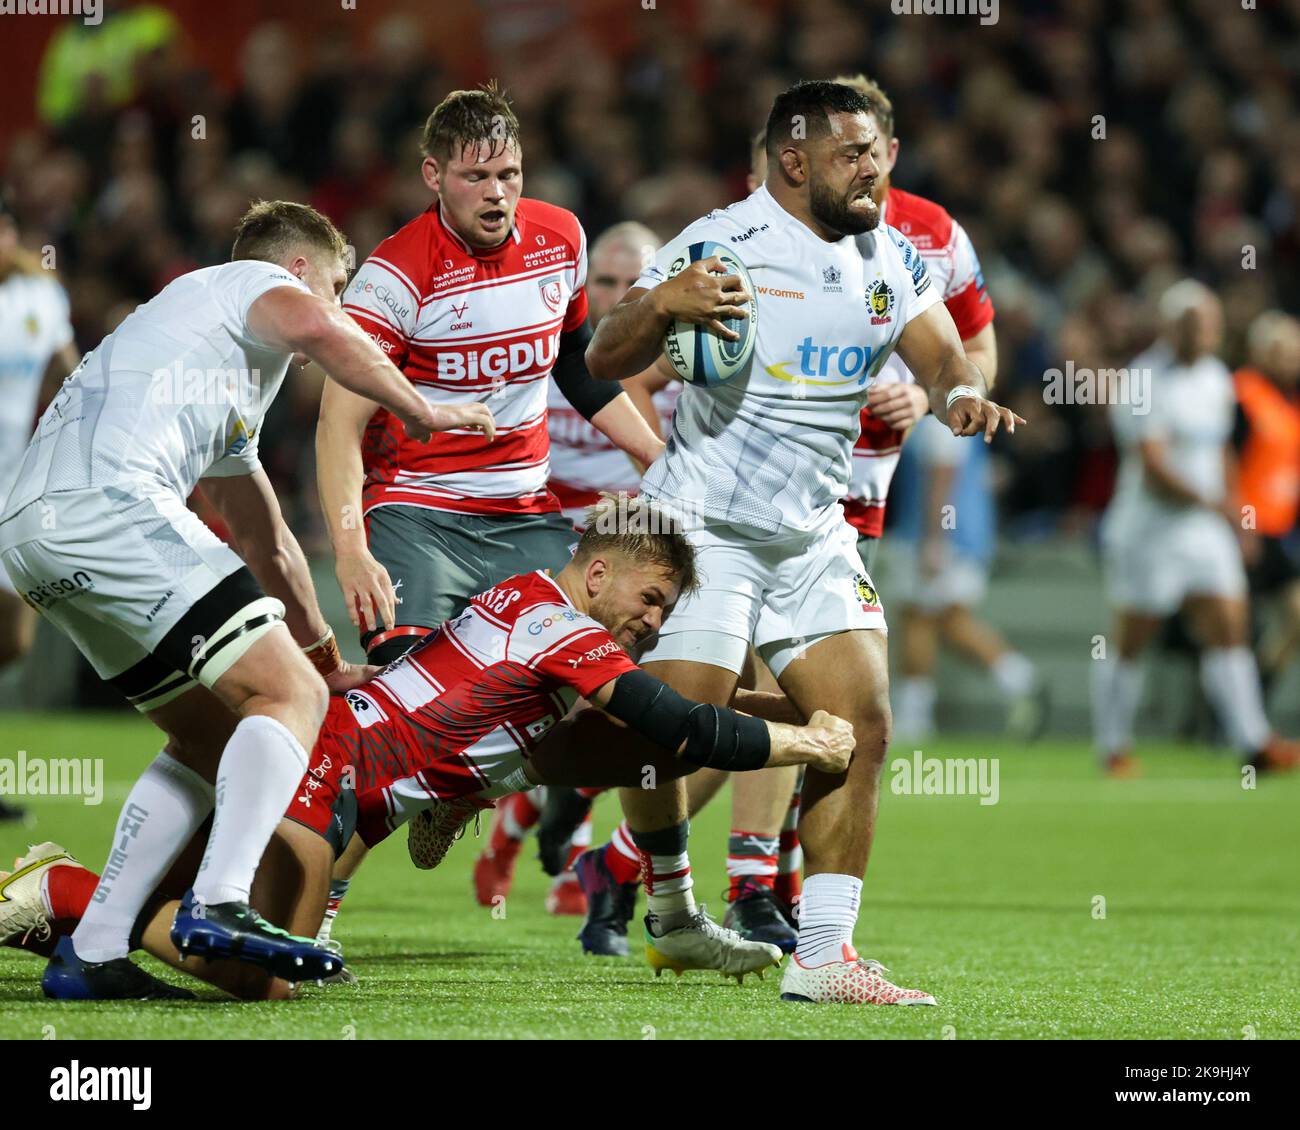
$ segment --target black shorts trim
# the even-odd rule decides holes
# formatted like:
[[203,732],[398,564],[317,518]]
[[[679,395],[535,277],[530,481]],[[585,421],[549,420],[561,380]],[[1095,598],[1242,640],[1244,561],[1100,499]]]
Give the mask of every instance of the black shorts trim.
[[181,672],[189,672],[196,678],[208,660],[240,635],[277,617],[267,616],[254,618],[205,648],[203,656],[196,662],[193,645],[194,636],[209,640],[229,620],[249,604],[265,598],[265,594],[247,567],[243,566],[222,580],[192,606],[167,633],[152,654]]
[[192,681],[190,677],[155,655],[148,655],[122,673],[107,680],[113,686],[123,694],[132,705],[137,705],[143,700],[158,697]]

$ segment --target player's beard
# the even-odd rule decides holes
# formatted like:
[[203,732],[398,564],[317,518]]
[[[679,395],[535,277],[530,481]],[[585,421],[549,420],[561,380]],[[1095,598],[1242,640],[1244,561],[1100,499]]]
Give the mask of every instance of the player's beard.
[[880,218],[879,208],[868,195],[863,201],[870,206],[855,210],[849,206],[849,200],[856,191],[848,198],[837,196],[824,181],[812,180],[810,184],[809,208],[813,218],[829,229],[847,235],[857,235],[873,230],[878,226]]

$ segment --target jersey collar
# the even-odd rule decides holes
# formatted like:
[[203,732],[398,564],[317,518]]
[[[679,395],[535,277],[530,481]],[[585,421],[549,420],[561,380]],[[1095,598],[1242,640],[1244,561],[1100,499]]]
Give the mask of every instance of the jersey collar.
[[848,234],[832,244],[821,238],[800,220],[780,205],[770,193],[765,182],[751,196],[758,199],[759,205],[780,223],[801,232],[818,246],[822,248],[838,247],[845,241],[856,238]]
[[567,605],[576,609],[569,597],[553,578],[542,569],[538,569],[534,571],[536,575],[545,581],[554,588],[559,595],[562,601]]
[[503,255],[511,246],[520,244],[522,240],[520,228],[522,218],[520,210],[517,205],[514,221],[507,239],[495,247],[488,249],[473,248],[443,217],[440,200],[435,200],[431,207],[438,225],[447,236],[464,254],[477,259],[492,259]]

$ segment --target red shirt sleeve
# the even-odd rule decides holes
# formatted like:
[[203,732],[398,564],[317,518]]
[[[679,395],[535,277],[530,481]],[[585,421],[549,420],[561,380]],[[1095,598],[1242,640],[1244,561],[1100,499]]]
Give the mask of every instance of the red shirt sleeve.
[[586,322],[588,315],[588,301],[584,286],[580,286],[573,294],[570,300],[562,327],[562,332],[572,332],[580,328]]

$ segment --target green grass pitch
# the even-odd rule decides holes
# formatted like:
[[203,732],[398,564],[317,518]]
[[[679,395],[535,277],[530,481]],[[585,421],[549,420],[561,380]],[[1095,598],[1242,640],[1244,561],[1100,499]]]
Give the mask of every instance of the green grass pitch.
[[[434,874],[410,867],[400,834],[375,853],[354,884],[336,928],[361,985],[308,991],[288,1004],[236,1004],[207,989],[197,1003],[75,1005],[46,1002],[39,991],[40,960],[20,952],[0,949],[0,1037],[24,1039],[57,1038],[764,1038],[1295,1038],[1300,1035],[1300,989],[1293,974],[1300,935],[1300,779],[1264,779],[1247,791],[1233,762],[1206,750],[1147,747],[1145,779],[1126,783],[1099,779],[1083,743],[1055,741],[1025,749],[986,739],[953,737],[929,742],[927,757],[999,757],[1000,795],[997,805],[981,806],[976,798],[894,795],[889,771],[856,941],[862,954],[884,961],[901,983],[931,990],[939,1008],[903,1009],[793,1005],[779,1001],[779,974],[738,986],[710,973],[655,978],[639,954],[625,960],[584,958],[574,939],[578,921],[551,917],[543,909],[545,878],[526,855],[502,919],[472,902],[468,875],[479,845],[470,834]],[[0,757],[103,757],[105,802],[87,807],[75,798],[35,799],[36,829],[0,826],[0,857],[6,867],[31,839],[54,839],[96,869],[105,857],[110,829],[130,781],[160,744],[150,725],[128,716],[0,716]],[[728,809],[723,796],[695,821],[691,843],[697,897],[720,915]],[[598,838],[615,820],[616,802],[604,797],[597,805]]]

